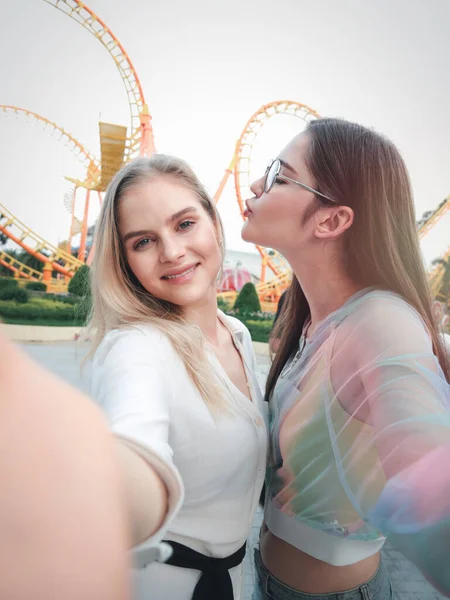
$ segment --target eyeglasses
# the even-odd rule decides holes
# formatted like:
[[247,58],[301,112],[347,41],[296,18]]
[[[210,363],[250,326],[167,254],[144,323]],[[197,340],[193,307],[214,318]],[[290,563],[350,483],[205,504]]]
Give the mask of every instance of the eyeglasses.
[[295,184],[317,195],[322,197],[331,202],[335,203],[336,201],[322,193],[316,190],[305,184],[300,182],[281,174],[281,170],[282,164],[281,160],[277,158],[271,161],[266,169],[264,186],[264,190],[267,194],[271,190],[274,184],[277,180],[281,180]]

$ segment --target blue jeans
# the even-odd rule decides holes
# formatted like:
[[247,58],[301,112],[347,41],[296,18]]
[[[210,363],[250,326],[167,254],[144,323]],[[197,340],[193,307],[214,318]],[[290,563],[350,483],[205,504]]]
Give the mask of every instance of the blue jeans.
[[252,600],[390,600],[394,598],[391,586],[389,575],[383,563],[381,563],[376,573],[371,579],[361,586],[348,591],[326,594],[309,594],[301,592],[287,586],[271,575],[262,562],[259,550],[255,548],[255,554],[254,554],[257,577],[256,586]]

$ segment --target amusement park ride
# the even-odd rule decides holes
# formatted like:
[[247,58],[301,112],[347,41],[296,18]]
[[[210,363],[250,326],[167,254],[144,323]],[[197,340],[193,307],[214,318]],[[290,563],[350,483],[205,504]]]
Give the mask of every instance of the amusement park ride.
[[[40,125],[73,152],[87,170],[83,181],[67,177],[73,186],[71,193],[66,195],[64,203],[72,216],[67,242],[59,247],[50,244],[19,220],[4,206],[0,203],[0,232],[44,264],[42,273],[22,263],[4,251],[0,250],[0,264],[10,269],[16,277],[47,283],[47,291],[61,291],[67,288],[67,283],[81,265],[91,262],[94,249],[92,244],[88,253],[87,240],[91,195],[96,194],[99,202],[114,174],[125,164],[137,156],[150,156],[155,150],[151,118],[140,81],[133,65],[123,46],[104,22],[89,8],[79,0],[43,0],[68,16],[90,32],[106,49],[116,64],[126,89],[130,112],[130,126],[127,133],[127,127],[99,122],[101,155],[99,160],[75,138],[55,123],[29,110],[13,106],[0,105],[0,112],[7,116],[12,115]],[[293,101],[277,101],[263,106],[249,119],[237,141],[232,158],[214,197],[218,203],[230,177],[233,179],[239,211],[244,220],[244,206],[243,199],[252,195],[249,189],[250,168],[253,148],[259,131],[270,118],[278,114],[291,115],[300,119],[306,123],[320,116],[306,105]],[[260,279],[257,290],[264,309],[273,310],[281,293],[290,283],[291,273],[284,259],[276,252],[257,247],[262,259]],[[450,195],[435,210],[429,211],[418,225],[419,238],[423,238],[450,209]],[[434,296],[438,293],[444,271],[439,264],[429,275]],[[75,204],[84,195],[83,217],[81,221],[75,217]],[[77,257],[72,255],[73,237],[80,234],[80,240]],[[218,294],[225,300],[232,302],[237,294],[234,290]],[[450,256],[450,247],[443,256],[444,260]],[[267,270],[272,272],[271,278],[267,279]]]

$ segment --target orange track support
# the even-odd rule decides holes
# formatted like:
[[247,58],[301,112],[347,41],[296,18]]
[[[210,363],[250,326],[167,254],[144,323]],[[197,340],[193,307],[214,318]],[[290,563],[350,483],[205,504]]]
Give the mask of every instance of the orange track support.
[[50,263],[53,269],[68,277],[72,277],[74,273],[83,263],[67,253],[49,243],[39,236],[11,213],[7,208],[0,204],[0,231],[6,234],[9,238],[43,263]]

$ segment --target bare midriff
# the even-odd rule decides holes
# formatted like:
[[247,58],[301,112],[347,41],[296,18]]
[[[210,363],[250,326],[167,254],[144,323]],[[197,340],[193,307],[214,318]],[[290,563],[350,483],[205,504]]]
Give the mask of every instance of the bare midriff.
[[357,563],[346,566],[334,566],[319,560],[298,549],[272,534],[263,523],[260,539],[260,550],[262,561],[271,574],[285,585],[301,592],[312,594],[324,594],[341,592],[359,587],[369,580],[377,571],[380,560],[379,552]]

